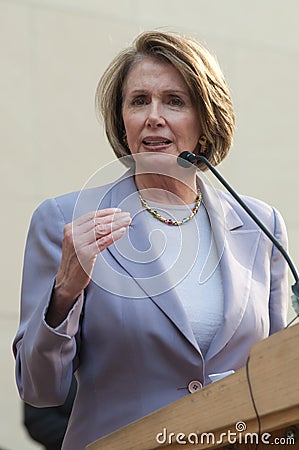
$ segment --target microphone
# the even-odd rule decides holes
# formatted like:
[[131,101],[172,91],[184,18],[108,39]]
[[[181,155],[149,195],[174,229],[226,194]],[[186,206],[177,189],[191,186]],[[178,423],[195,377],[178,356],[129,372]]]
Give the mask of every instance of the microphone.
[[255,214],[228,183],[209,161],[207,158],[201,155],[196,155],[188,151],[184,151],[177,157],[177,162],[181,167],[190,168],[194,164],[201,162],[205,164],[219,181],[241,206],[271,241],[284,257],[291,271],[295,281],[291,288],[293,293],[292,298],[292,305],[297,315],[294,320],[299,316],[299,277],[296,269],[290,257],[284,248],[275,237],[259,219]]

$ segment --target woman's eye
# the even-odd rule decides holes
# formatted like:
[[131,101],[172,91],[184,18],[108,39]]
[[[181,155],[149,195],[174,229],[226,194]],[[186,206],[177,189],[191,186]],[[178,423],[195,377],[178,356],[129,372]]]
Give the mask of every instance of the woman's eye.
[[146,102],[145,98],[143,97],[138,97],[134,99],[133,98],[132,104],[136,106],[141,106],[145,104]]
[[170,105],[173,106],[182,106],[184,103],[181,98],[177,97],[174,97],[170,99]]

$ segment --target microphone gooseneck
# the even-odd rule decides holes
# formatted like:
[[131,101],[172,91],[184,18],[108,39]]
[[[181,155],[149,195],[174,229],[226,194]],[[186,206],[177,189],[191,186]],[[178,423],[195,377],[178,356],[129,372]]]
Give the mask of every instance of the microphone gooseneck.
[[271,232],[267,228],[241,198],[233,188],[228,183],[209,161],[208,159],[201,155],[196,155],[188,151],[184,151],[177,157],[177,162],[181,167],[190,168],[194,164],[201,162],[205,164],[220,182],[235,199],[271,241],[284,257],[290,269],[295,280],[295,282],[292,286],[292,290],[294,297],[292,299],[292,305],[297,315],[299,315],[299,277],[295,266],[290,257],[284,248]]

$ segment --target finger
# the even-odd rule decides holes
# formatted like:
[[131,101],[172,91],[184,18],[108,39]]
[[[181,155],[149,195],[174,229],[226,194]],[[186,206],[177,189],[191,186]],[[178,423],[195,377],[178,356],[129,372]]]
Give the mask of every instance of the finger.
[[125,227],[129,226],[131,222],[131,218],[129,214],[124,213],[116,219],[111,221],[103,221],[101,222],[96,225],[95,230],[96,237],[106,235],[115,231],[123,227]]
[[73,224],[75,224],[79,226],[83,224],[97,219],[98,218],[109,216],[113,216],[114,215],[121,212],[121,208],[107,208],[105,209],[91,211],[81,216],[73,221]]
[[130,225],[131,221],[131,217],[125,217],[117,221],[106,224],[102,224],[98,225],[95,229],[95,236],[97,240],[100,237],[105,236],[114,232],[115,231],[119,230],[121,228],[126,228]]
[[110,215],[114,215],[114,214],[122,212],[120,208],[105,208],[107,209],[103,209],[95,211],[95,218],[99,218]]
[[107,215],[103,217],[100,218],[98,217],[94,219],[94,225],[96,226],[102,224],[107,224],[112,222],[113,221],[117,221],[121,219],[127,217],[125,218],[130,217],[130,213],[128,212],[118,212],[116,213],[111,215]]
[[91,221],[89,224],[74,227],[72,235],[72,241],[75,248],[77,252],[80,252],[82,248],[88,247],[103,237],[111,234],[121,228],[126,228],[130,225],[131,221],[131,216],[127,213],[122,213],[117,220],[113,221],[109,220],[109,221],[102,222],[98,225],[95,226]]
[[[111,225],[110,225],[113,221],[117,221],[123,218],[131,217],[129,213],[118,212],[114,214],[104,215],[103,217],[91,218],[91,216],[85,217],[86,218],[81,217],[80,220],[72,222],[73,223],[68,224],[74,235],[80,238],[81,236],[86,242],[86,236],[83,235],[89,234],[91,230],[94,234],[97,226],[100,225],[99,232],[107,231],[111,230]],[[105,225],[105,230],[100,229]],[[89,239],[87,235],[87,243]]]
[[125,235],[126,231],[126,227],[122,227],[118,229],[107,235],[102,237],[96,241],[96,245],[97,247],[98,253],[106,249],[107,247],[115,242]]
[[130,213],[126,212],[121,212],[111,215],[105,216],[101,218],[90,220],[79,225],[76,224],[73,229],[75,234],[82,237],[84,240],[84,242],[89,242],[93,239],[95,234],[100,235],[104,235],[109,233],[114,230],[123,226],[128,226],[131,222]]

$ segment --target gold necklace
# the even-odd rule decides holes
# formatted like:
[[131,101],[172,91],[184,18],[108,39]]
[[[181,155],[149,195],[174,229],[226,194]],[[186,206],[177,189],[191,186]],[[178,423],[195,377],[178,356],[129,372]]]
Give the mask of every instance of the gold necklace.
[[140,194],[140,192],[138,192],[140,200],[145,209],[155,218],[164,223],[171,226],[180,226],[190,221],[197,213],[199,209],[201,202],[202,198],[202,194],[199,190],[195,201],[195,205],[190,215],[178,221],[170,218],[165,218],[158,213],[157,211],[150,207]]

